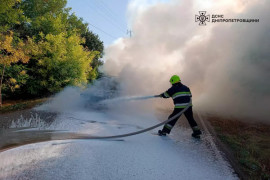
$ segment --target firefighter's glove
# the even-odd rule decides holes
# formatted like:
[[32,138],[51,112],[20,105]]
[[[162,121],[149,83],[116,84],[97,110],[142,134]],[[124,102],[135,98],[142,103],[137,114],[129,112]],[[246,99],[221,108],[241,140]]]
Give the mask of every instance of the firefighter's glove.
[[160,95],[155,95],[155,97],[162,97],[161,93]]

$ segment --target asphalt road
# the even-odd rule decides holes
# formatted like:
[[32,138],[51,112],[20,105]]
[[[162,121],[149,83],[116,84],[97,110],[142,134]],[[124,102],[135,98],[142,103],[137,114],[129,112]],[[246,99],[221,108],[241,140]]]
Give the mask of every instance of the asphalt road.
[[[215,149],[211,143],[211,137],[205,133],[199,141],[190,137],[191,130],[184,127],[178,127],[173,130],[172,134],[166,137],[160,137],[152,134],[158,130],[158,129],[135,136],[123,138],[119,140],[62,140],[45,142],[26,145],[11,149],[0,153],[0,179],[66,179],[88,179],[116,180],[123,179],[146,179],[150,180],[165,179],[177,180],[182,179],[238,179],[229,165],[220,155],[217,149]],[[76,110],[61,113],[50,126],[45,128],[52,130],[67,130],[72,132],[85,133],[95,135],[112,135],[121,134],[134,131],[151,126],[159,122],[156,117],[150,114],[136,115],[136,113],[121,113],[113,111],[97,111]]]

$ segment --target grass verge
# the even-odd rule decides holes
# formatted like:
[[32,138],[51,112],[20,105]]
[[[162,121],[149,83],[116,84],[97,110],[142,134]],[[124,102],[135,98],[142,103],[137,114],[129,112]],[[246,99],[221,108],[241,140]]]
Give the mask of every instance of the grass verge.
[[252,180],[254,179],[270,180],[270,125],[256,123],[245,123],[240,121],[229,119],[223,119],[215,117],[209,117],[208,119],[211,124],[214,128],[216,132],[219,139],[231,150],[233,155],[237,160],[238,164],[243,172],[247,175],[248,178]]
[[26,100],[9,101],[4,102],[3,106],[1,107],[0,108],[0,114],[8,113],[9,112],[13,112],[18,110],[29,109],[34,107],[40,104],[41,104],[47,100],[49,99],[47,98],[40,98],[42,99]]

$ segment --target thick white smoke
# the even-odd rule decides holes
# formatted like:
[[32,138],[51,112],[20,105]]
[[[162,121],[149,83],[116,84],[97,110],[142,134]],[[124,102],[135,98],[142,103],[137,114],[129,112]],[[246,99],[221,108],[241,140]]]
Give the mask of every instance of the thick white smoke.
[[[194,108],[206,112],[257,120],[269,122],[270,92],[270,1],[264,0],[240,0],[236,1],[224,0],[217,1],[213,0],[202,1],[198,0],[187,0],[163,2],[157,2],[151,5],[141,7],[138,0],[132,0],[129,5],[128,14],[131,19],[133,37],[119,40],[106,49],[105,63],[104,68],[106,73],[119,77],[124,84],[125,92],[130,95],[145,94],[158,94],[170,87],[168,80],[172,74],[177,74],[181,76],[182,82],[191,88],[193,95]],[[223,14],[225,18],[250,18],[259,19],[260,23],[209,23],[205,26],[199,26],[194,20],[199,11],[207,11],[207,14]]]

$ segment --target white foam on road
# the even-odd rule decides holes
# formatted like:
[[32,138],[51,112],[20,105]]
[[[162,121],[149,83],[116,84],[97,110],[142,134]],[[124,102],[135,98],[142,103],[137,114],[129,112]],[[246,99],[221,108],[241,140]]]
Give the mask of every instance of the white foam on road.
[[[174,136],[166,137],[161,137],[154,135],[149,132],[131,137],[121,138],[125,141],[85,140],[52,141],[23,146],[0,153],[0,179],[63,179],[67,180],[78,179],[87,180],[91,179],[118,180],[124,180],[128,179],[135,180],[144,179],[151,180],[168,179],[172,180],[187,179],[237,179],[229,165],[222,159],[217,159],[212,152],[203,141],[196,141],[190,137],[190,130],[183,128],[181,132],[177,134],[177,140]],[[115,135],[134,131],[158,123],[158,121],[153,117],[147,115],[147,119],[132,117],[122,114],[80,111],[73,111],[75,112],[64,113],[52,124],[53,128],[60,130],[68,130],[96,135]]]

